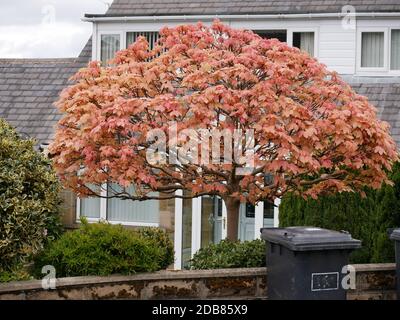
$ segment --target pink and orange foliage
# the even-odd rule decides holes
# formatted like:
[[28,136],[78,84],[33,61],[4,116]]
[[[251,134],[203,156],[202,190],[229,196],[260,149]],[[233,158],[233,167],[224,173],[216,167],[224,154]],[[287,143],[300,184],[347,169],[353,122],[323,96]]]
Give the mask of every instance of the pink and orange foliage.
[[[238,211],[240,202],[248,201],[254,203],[264,200],[272,201],[290,191],[313,197],[326,193],[346,191],[360,191],[365,186],[379,188],[382,183],[389,183],[385,172],[397,158],[396,146],[389,134],[388,124],[377,119],[376,111],[366,98],[357,94],[333,72],[306,53],[273,39],[264,39],[250,31],[235,30],[217,21],[210,27],[200,24],[161,29],[159,45],[151,51],[145,38],[140,38],[127,49],[118,53],[109,66],[103,66],[98,62],[92,62],[74,76],[75,84],[63,91],[57,105],[63,116],[59,123],[55,140],[51,147],[55,167],[65,186],[71,188],[81,196],[96,194],[87,185],[100,185],[107,181],[117,183],[125,188],[112,196],[136,200],[196,197],[204,195],[218,195],[224,199],[228,210],[228,238],[237,238]],[[251,174],[242,176],[235,174],[242,163],[223,164],[169,163],[155,165],[146,160],[147,133],[154,129],[163,130],[168,137],[168,129],[173,121],[178,123],[178,132],[184,129],[253,129],[256,148],[254,167]],[[129,184],[135,187],[135,194],[127,192]],[[178,190],[189,190],[183,194],[177,195]],[[265,174],[274,177],[266,182]]]

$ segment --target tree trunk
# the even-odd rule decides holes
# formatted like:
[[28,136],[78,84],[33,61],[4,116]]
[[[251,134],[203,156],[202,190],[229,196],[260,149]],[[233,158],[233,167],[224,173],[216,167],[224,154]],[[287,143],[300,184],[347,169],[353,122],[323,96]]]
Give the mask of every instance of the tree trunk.
[[238,240],[238,229],[239,217],[240,201],[236,199],[231,199],[229,198],[225,200],[225,202],[227,210],[227,239],[231,240],[232,241]]

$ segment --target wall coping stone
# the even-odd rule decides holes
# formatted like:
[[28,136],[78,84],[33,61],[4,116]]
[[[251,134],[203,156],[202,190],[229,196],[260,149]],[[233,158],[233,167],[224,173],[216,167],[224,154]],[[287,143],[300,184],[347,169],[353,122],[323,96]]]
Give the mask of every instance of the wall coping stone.
[[[108,285],[115,286],[139,282],[188,281],[207,279],[214,279],[219,278],[223,279],[236,278],[264,278],[267,274],[267,268],[237,268],[225,269],[203,270],[166,270],[150,273],[140,273],[132,275],[90,276],[59,278],[56,281],[57,290],[85,287],[107,286]],[[42,291],[42,280],[32,280],[28,281],[18,281],[0,284],[0,295],[9,294],[18,294],[24,292],[29,292]],[[396,269],[396,264],[392,263],[386,263],[384,264],[354,264],[357,273],[363,274],[387,272],[393,273]],[[352,289],[348,294],[357,294],[357,289],[354,293]]]
[[355,264],[353,265],[355,268],[357,273],[358,272],[368,272],[387,271],[395,271],[396,269],[396,264],[394,263],[378,263],[374,264]]
[[[115,284],[136,281],[173,280],[178,280],[185,279],[189,280],[209,278],[251,277],[265,276],[267,271],[265,267],[263,268],[237,268],[225,269],[203,270],[166,270],[150,273],[140,273],[128,276],[124,275],[98,276],[87,276],[60,278],[56,278],[56,283],[57,289],[61,289],[67,287],[90,285],[94,285]],[[24,291],[28,290],[42,290],[42,280],[30,280],[28,281],[17,281],[1,284],[0,285],[0,294]]]

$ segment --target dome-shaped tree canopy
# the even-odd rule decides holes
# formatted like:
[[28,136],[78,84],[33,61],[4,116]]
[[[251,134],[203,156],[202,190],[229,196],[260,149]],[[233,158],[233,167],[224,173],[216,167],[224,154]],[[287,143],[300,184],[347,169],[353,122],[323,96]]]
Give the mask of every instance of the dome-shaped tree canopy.
[[[161,29],[159,45],[151,51],[145,38],[140,38],[127,49],[119,52],[109,66],[103,66],[98,62],[93,62],[75,76],[76,84],[65,90],[57,104],[64,116],[60,122],[55,141],[51,148],[54,158],[55,167],[65,184],[82,195],[94,195],[96,190],[85,186],[114,182],[126,187],[133,184],[135,193],[126,188],[112,196],[142,200],[217,195],[223,197],[228,209],[228,238],[234,238],[237,233],[238,203],[246,201],[253,203],[264,200],[272,201],[290,190],[306,196],[316,197],[322,193],[357,190],[366,185],[378,188],[387,180],[385,169],[390,169],[392,161],[397,158],[395,143],[389,134],[388,124],[377,119],[375,108],[363,97],[357,94],[333,72],[306,53],[273,39],[264,39],[250,31],[237,30],[216,22],[210,27],[200,24]],[[157,158],[149,159],[148,150],[155,142],[167,144]],[[212,140],[219,133],[225,138],[228,133],[242,133],[237,144],[221,139]],[[242,152],[253,159],[236,157],[228,147],[241,145]],[[207,129],[212,138],[201,136],[199,129]],[[180,190],[190,190],[182,196],[175,193]],[[188,134],[186,129],[197,129],[196,134]],[[193,141],[189,147],[185,143],[189,140]],[[240,173],[243,168],[247,169],[246,174]],[[156,197],[151,191],[160,192]]]

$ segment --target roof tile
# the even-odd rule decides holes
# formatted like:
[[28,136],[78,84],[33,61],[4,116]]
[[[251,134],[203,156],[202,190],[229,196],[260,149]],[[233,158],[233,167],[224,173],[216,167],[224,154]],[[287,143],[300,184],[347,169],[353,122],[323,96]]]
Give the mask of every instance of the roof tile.
[[89,40],[78,58],[66,59],[0,59],[0,117],[4,118],[12,124],[20,133],[37,139],[39,143],[45,143],[51,141],[54,134],[54,128],[59,118],[59,114],[53,104],[58,98],[60,91],[69,84],[68,79],[81,68],[85,66],[90,59],[91,55],[91,40]]
[[87,16],[124,16],[163,15],[186,14],[184,15],[207,14],[277,14],[284,13],[288,14],[293,13],[335,13],[342,12],[342,7],[346,5],[353,5],[358,12],[379,12],[400,11],[400,2],[397,0],[307,0],[292,0],[288,1],[284,0],[254,0],[250,1],[238,0],[149,0],[145,2],[142,0],[114,0],[108,12],[104,15],[92,15],[88,14]]

